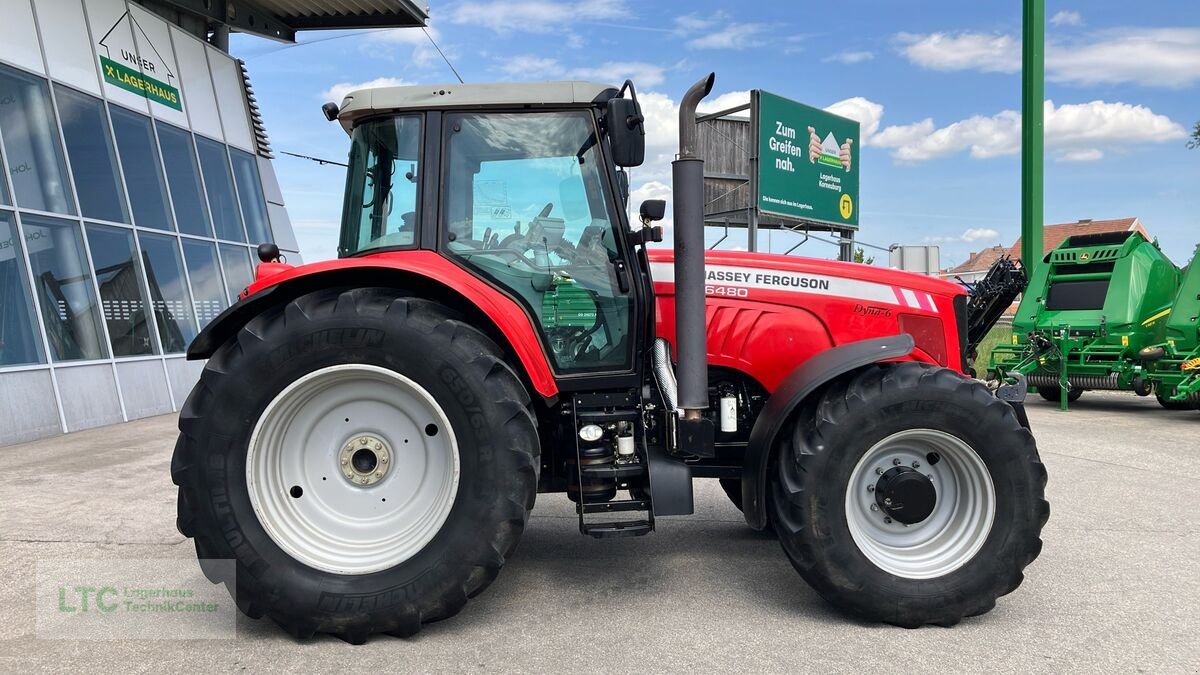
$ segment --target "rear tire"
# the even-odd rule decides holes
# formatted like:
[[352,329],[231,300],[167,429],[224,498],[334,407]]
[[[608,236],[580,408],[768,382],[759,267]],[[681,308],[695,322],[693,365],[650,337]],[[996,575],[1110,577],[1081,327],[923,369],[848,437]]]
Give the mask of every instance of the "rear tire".
[[[1060,402],[1061,387],[1038,387],[1037,392],[1040,397],[1049,402],[1056,403]],[[1074,402],[1078,400],[1084,392],[1083,388],[1075,387],[1071,387],[1068,392],[1067,397],[1067,402]]]
[[[518,542],[535,499],[539,446],[528,395],[494,343],[438,303],[397,297],[388,288],[317,291],[260,314],[212,356],[180,415],[180,435],[172,462],[172,479],[179,487],[178,528],[195,541],[198,559],[212,582],[224,582],[242,611],[253,618],[268,616],[298,639],[325,632],[357,645],[376,632],[410,637],[426,623],[450,617],[491,583]],[[374,464],[359,466],[358,445],[381,447]],[[211,559],[235,559],[236,578],[222,577],[222,566],[204,564]],[[319,386],[303,388],[313,377]],[[397,471],[386,472],[388,459]]]
[[[1040,532],[1050,511],[1043,497],[1046,475],[1031,434],[1020,425],[1010,405],[993,397],[984,385],[946,369],[913,363],[868,367],[829,386],[815,405],[802,412],[783,434],[770,474],[768,506],[782,546],[799,573],[823,598],[856,617],[914,628],[925,624],[954,625],[964,617],[985,613],[1023,581],[1023,570],[1041,552]],[[884,481],[893,470],[923,484],[925,474],[936,500],[925,498],[929,513],[905,526],[900,518],[915,518],[911,512],[867,508],[890,493]],[[905,496],[907,506],[919,500]]]

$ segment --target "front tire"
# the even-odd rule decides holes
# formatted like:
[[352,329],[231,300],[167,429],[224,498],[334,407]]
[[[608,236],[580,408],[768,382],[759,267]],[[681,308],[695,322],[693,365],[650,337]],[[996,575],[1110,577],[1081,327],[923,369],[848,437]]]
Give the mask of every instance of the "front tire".
[[[452,616],[489,585],[516,546],[535,498],[539,446],[527,393],[492,341],[435,302],[404,298],[387,289],[321,290],[262,313],[212,356],[180,415],[180,436],[172,462],[172,478],[179,487],[178,528],[195,541],[198,558],[212,582],[224,582],[244,613],[254,618],[266,615],[301,640],[323,631],[358,645],[375,632],[409,637],[423,624]],[[204,564],[211,559],[235,559],[236,579],[222,576],[224,566]]]
[[948,625],[992,609],[997,598],[1014,590],[1023,580],[1022,570],[1041,552],[1040,532],[1050,510],[1043,497],[1046,475],[1031,434],[1020,425],[1010,406],[992,396],[985,386],[946,369],[912,363],[868,367],[831,385],[814,405],[800,413],[778,447],[769,488],[769,509],[783,548],[802,577],[829,602],[857,617],[909,627],[931,624]]
[[1156,391],[1156,398],[1161,407],[1170,411],[1189,411],[1198,409],[1198,404],[1192,401],[1175,401],[1168,398],[1164,397],[1163,393]]

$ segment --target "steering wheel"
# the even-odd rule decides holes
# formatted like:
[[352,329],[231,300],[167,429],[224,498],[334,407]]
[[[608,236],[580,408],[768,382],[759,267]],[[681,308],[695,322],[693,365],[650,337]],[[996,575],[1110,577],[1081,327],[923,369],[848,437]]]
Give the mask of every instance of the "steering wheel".
[[[507,236],[501,240],[496,248],[517,250],[524,258],[524,253],[530,249],[536,242],[529,241],[529,236],[532,231],[532,223],[538,219],[548,217],[553,209],[553,203],[551,202],[546,204],[536,217],[530,221],[530,226],[527,226],[525,234],[519,232],[515,232]],[[524,247],[518,249],[518,244],[522,242],[526,243]]]

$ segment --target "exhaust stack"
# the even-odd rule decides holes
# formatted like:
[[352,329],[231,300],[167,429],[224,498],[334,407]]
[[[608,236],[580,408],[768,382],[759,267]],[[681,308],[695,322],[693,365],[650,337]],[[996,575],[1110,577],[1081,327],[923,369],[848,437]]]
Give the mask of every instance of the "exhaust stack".
[[[703,173],[704,161],[696,156],[697,134],[695,116],[698,103],[712,91],[716,73],[711,73],[690,87],[681,101],[679,116],[679,156],[672,164],[676,335],[678,362],[678,406],[684,422],[701,422],[703,412],[708,406],[707,357],[706,352],[704,260],[705,252],[703,222]],[[689,445],[703,444],[704,435],[701,431],[699,436],[684,433]]]

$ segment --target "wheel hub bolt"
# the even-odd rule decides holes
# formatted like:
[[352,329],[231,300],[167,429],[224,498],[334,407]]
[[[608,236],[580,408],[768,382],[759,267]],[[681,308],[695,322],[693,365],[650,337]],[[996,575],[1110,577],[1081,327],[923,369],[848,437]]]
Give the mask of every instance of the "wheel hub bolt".
[[892,464],[895,466],[899,466],[901,464],[901,460],[898,458],[896,458],[892,460]]
[[868,485],[867,487],[867,491],[869,492],[873,492],[875,490],[875,486],[873,485]]
[[890,524],[893,522],[892,518],[888,517],[885,516],[884,521],[885,523]]
[[870,510],[874,512],[874,511],[878,511],[879,507],[875,504],[871,504],[870,506]]
[[918,461],[913,461],[912,464],[912,468],[917,469],[915,468],[919,468],[920,465]]
[[878,468],[878,466],[875,470],[876,475],[881,475],[884,473],[883,472],[882,468]]

